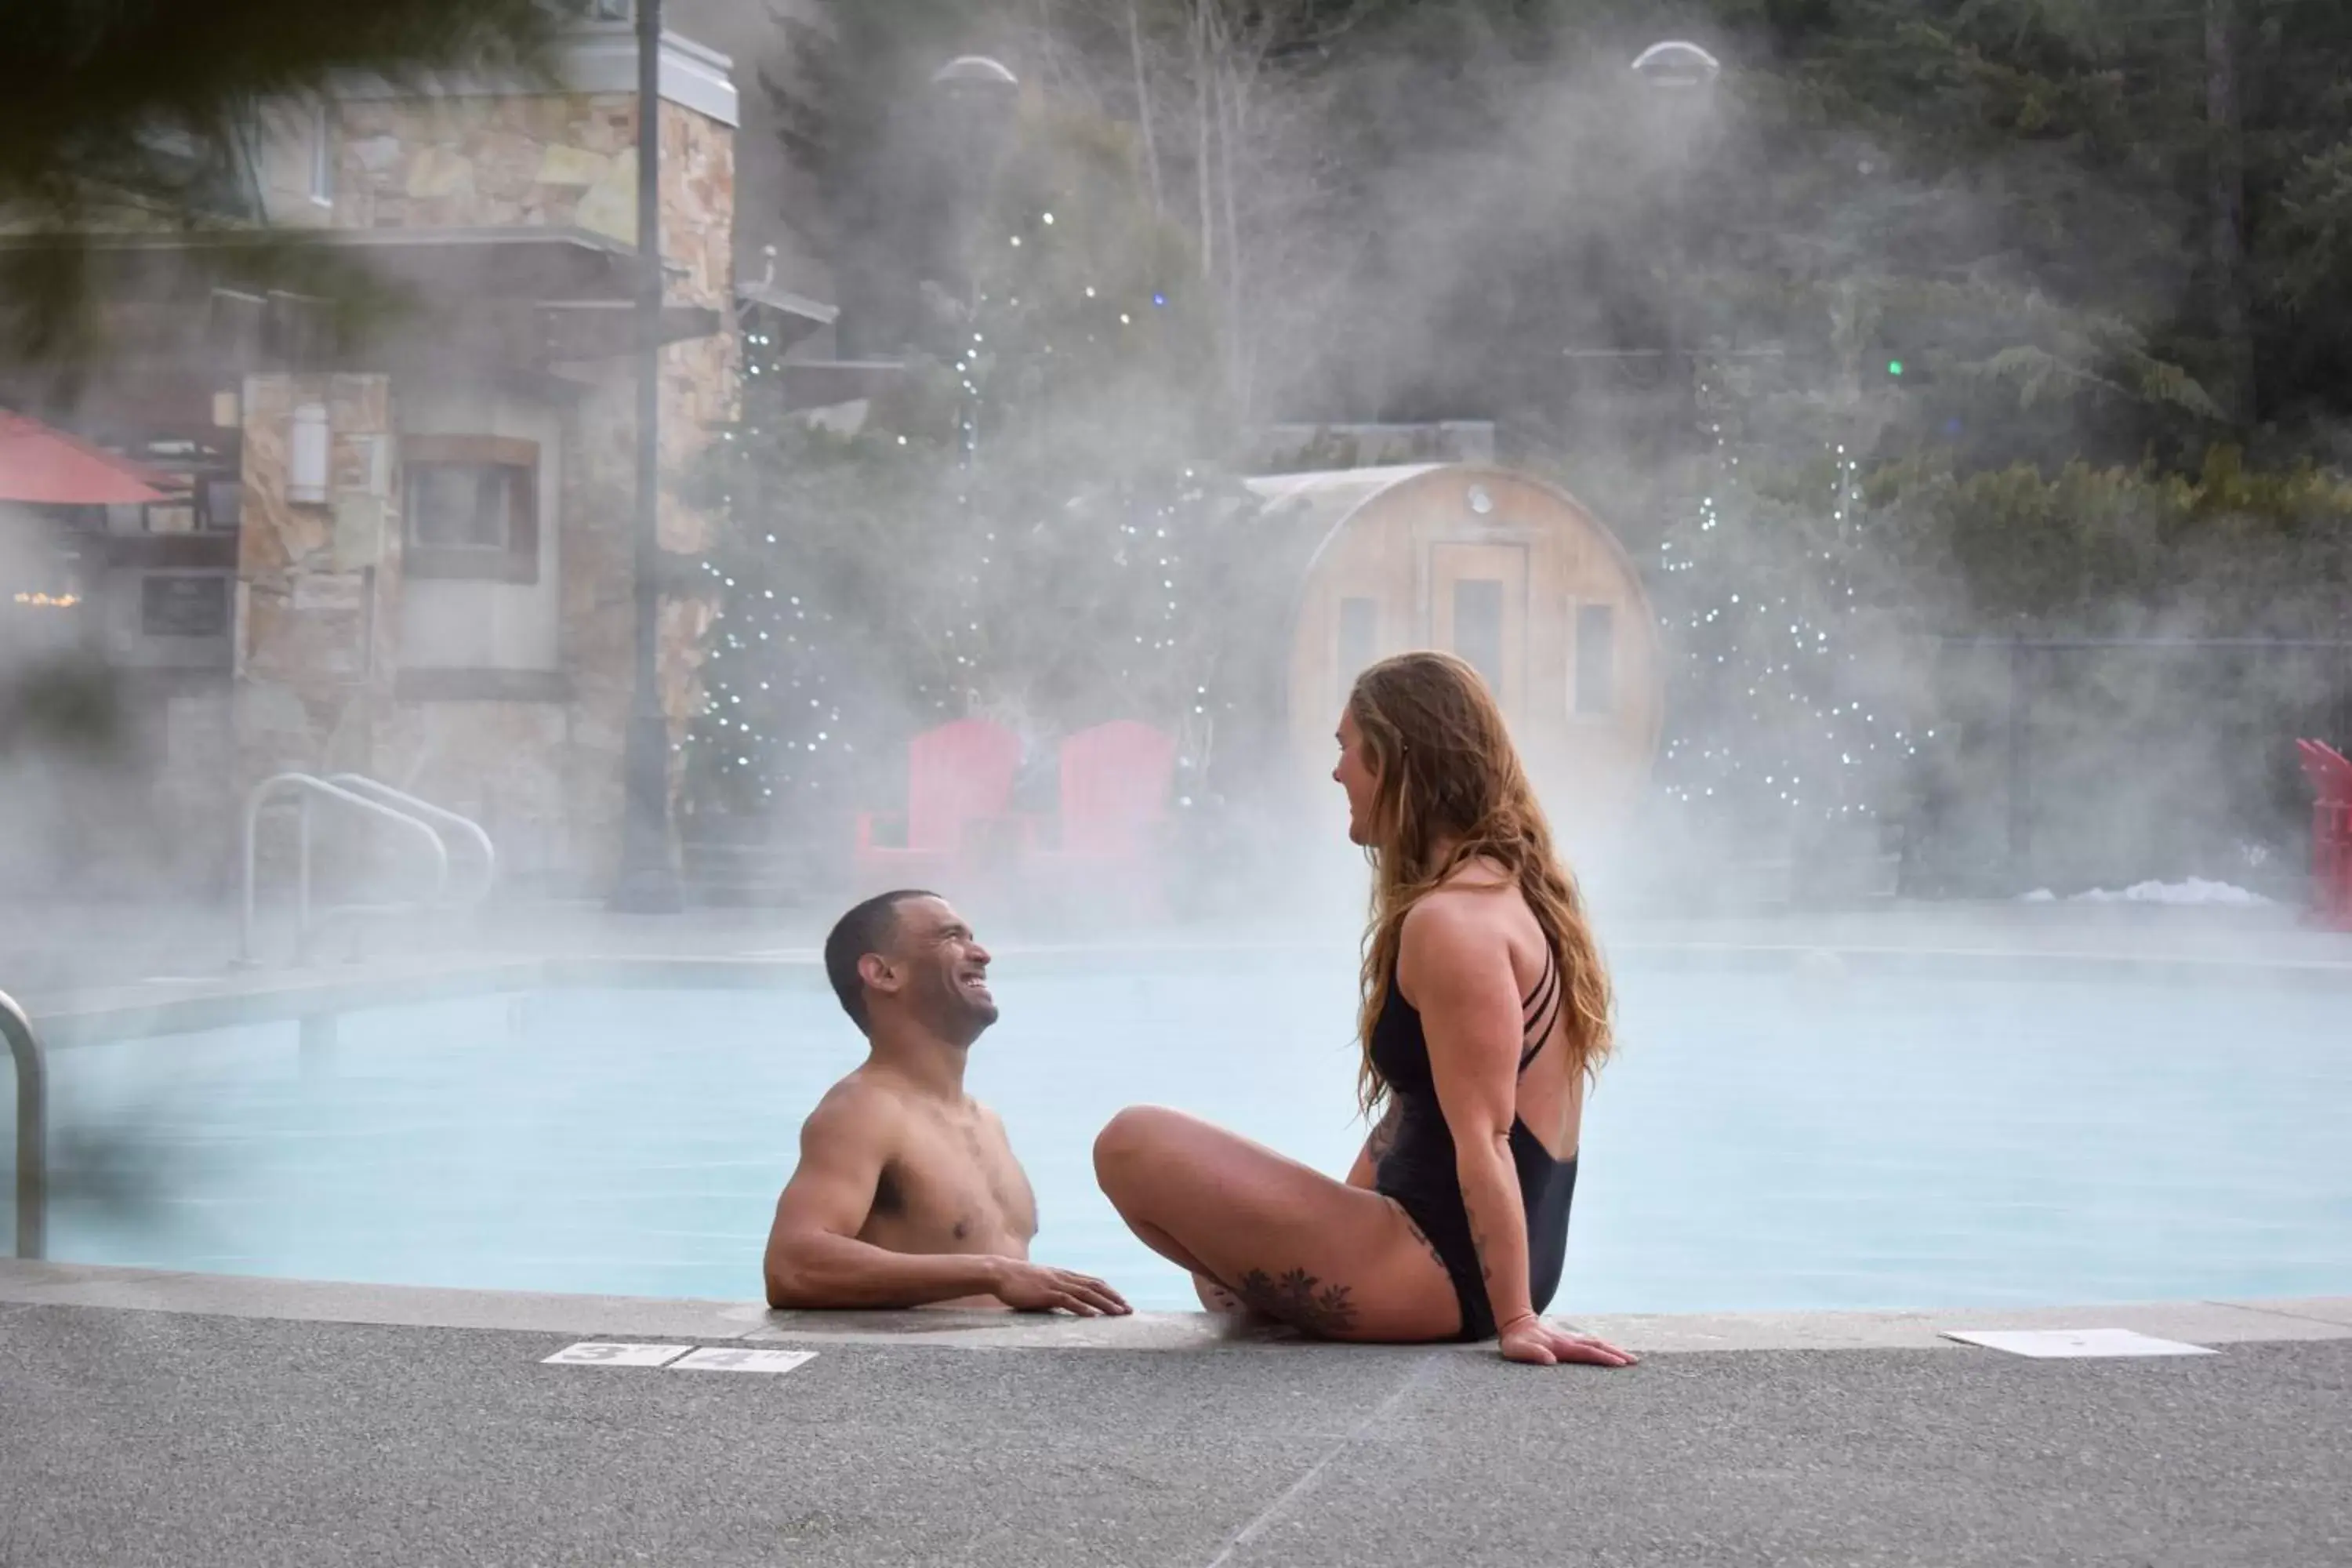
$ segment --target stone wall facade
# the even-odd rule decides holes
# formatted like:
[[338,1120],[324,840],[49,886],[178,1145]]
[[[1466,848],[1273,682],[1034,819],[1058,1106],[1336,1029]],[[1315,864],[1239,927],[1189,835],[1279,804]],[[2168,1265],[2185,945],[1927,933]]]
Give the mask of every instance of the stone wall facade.
[[635,101],[633,94],[520,94],[513,96],[359,100],[339,104],[334,224],[360,228],[456,228],[507,226],[576,226],[635,244],[636,201]]
[[[240,562],[238,698],[240,768],[353,766],[485,821],[521,881],[567,890],[601,891],[617,861],[623,742],[634,680],[635,361],[626,356],[558,367],[576,389],[562,406],[557,581],[543,589],[561,597],[562,690],[458,700],[396,697],[399,510],[395,487],[383,533],[393,558],[375,569],[371,631],[355,630],[356,577],[328,569],[321,520],[284,502],[284,426],[296,390],[257,381],[247,400],[247,543]],[[372,228],[574,227],[635,243],[637,100],[633,94],[598,92],[352,100],[337,105],[335,226]],[[666,348],[660,382],[661,455],[667,482],[658,531],[663,550],[688,556],[707,547],[715,523],[667,493],[737,406],[740,350],[733,328],[734,132],[727,124],[675,102],[662,103],[663,253],[671,266],[669,301],[718,310],[722,332]],[[658,648],[661,700],[679,738],[700,700],[699,668],[713,605],[691,596],[665,596]],[[334,379],[373,382],[376,402],[358,409],[348,438],[340,402],[334,426],[339,474],[346,440],[398,433],[383,377]],[[352,658],[363,634],[376,649],[373,660]]]
[[385,782],[472,818],[489,833],[499,855],[502,878],[510,885],[528,888],[567,883],[583,840],[577,792],[573,710],[570,703],[491,700],[399,701],[388,707],[374,734]]
[[[637,113],[635,95],[601,93],[364,100],[339,104],[334,226],[375,229],[420,228],[577,227],[634,247],[637,241]],[[735,178],[733,129],[679,104],[664,102],[662,111],[663,251],[673,268],[669,295],[675,302],[725,308],[732,302]]]
[[[394,629],[401,583],[398,470],[392,388],[386,375],[268,375],[248,376],[243,391],[242,524],[239,535],[234,655],[239,790],[275,772],[371,771],[374,722],[390,707],[397,655]],[[331,433],[328,501],[299,504],[289,496],[295,412],[307,404],[326,408]]]

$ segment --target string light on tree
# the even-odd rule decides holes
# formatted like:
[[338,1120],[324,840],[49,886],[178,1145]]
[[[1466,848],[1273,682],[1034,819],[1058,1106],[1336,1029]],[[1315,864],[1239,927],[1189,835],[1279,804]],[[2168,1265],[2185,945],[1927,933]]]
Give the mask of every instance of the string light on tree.
[[1804,823],[1865,820],[1887,794],[1892,769],[1917,745],[1893,720],[1849,696],[1865,674],[1854,619],[1859,586],[1853,571],[1863,538],[1859,462],[1841,439],[1821,439],[1808,479],[1788,468],[1786,430],[1758,428],[1757,400],[1712,365],[1697,376],[1703,433],[1708,437],[1710,480],[1691,513],[1660,543],[1661,605],[1670,644],[1672,732],[1664,743],[1661,779],[1668,800],[1738,831],[1801,829]]
[[832,796],[865,806],[893,782],[888,760],[912,730],[982,708],[1050,748],[1054,736],[1112,717],[1141,718],[1180,733],[1187,784],[1204,773],[1223,689],[1223,647],[1189,605],[1210,601],[1218,533],[1242,513],[1235,486],[1198,468],[1202,331],[1158,252],[1134,242],[1150,220],[1088,220],[1087,203],[1058,190],[1052,200],[1012,205],[980,248],[973,282],[935,361],[921,362],[851,436],[819,433],[785,414],[781,352],[769,342],[740,424],[719,446],[721,496],[739,526],[707,572],[724,595],[705,670],[706,710],[689,746],[690,795],[707,811]]

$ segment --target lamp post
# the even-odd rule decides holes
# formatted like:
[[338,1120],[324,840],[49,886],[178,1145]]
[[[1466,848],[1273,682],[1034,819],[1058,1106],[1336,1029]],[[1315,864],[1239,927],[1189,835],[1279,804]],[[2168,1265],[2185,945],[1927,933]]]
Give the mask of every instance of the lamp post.
[[633,689],[625,741],[623,829],[618,872],[609,907],[625,913],[676,913],[683,908],[670,805],[669,731],[660,696],[658,643],[661,554],[658,531],[659,475],[659,385],[665,286],[660,228],[660,108],[661,0],[635,0],[638,62],[638,237],[636,475],[635,479]]
[[958,137],[960,149],[977,163],[985,163],[995,149],[1007,113],[1015,103],[1021,88],[1018,77],[1007,66],[991,57],[971,55],[955,58],[934,72],[929,82],[940,102],[964,121]]
[[940,68],[930,79],[936,134],[946,145],[947,158],[956,175],[956,187],[941,214],[948,226],[939,258],[943,268],[960,272],[968,294],[976,289],[976,269],[971,264],[971,227],[983,205],[995,164],[1003,151],[1020,89],[1018,77],[1003,63],[987,56],[962,56]]
[[[938,254],[941,269],[956,274],[966,331],[979,315],[979,269],[975,260],[973,226],[982,209],[997,159],[1001,155],[1020,89],[1017,76],[1002,62],[985,56],[961,56],[934,72],[930,83],[958,179],[951,201],[942,204],[948,232]],[[977,443],[978,396],[964,398],[959,435],[964,462],[969,465]],[[969,353],[969,342],[958,346]]]
[[1684,468],[1682,444],[1698,423],[1696,353],[1685,341],[1683,296],[1687,283],[1687,197],[1690,127],[1722,68],[1718,59],[1698,45],[1684,40],[1664,40],[1643,49],[1629,65],[1653,100],[1673,122],[1673,161],[1668,207],[1673,272],[1665,294],[1666,361],[1675,377],[1674,398],[1678,428],[1673,456],[1677,469]]

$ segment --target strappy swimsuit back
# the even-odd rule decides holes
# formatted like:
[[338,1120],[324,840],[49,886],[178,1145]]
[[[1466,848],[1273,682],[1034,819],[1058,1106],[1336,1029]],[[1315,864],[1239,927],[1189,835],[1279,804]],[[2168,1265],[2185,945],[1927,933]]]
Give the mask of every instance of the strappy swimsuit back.
[[[1375,1191],[1396,1201],[1433,1246],[1451,1278],[1460,1308],[1463,1340],[1490,1339],[1497,1332],[1459,1183],[1454,1141],[1438,1101],[1422,1017],[1402,995],[1392,965],[1384,1006],[1375,1022],[1370,1041],[1370,1059],[1400,1107],[1395,1135],[1375,1170]],[[1522,1119],[1515,1117],[1508,1140],[1525,1210],[1530,1302],[1538,1313],[1548,1307],[1560,1279],[1578,1159],[1555,1160]],[[1518,1070],[1522,1075],[1541,1051],[1562,1008],[1564,985],[1548,943],[1544,974],[1523,1005],[1525,1034]]]

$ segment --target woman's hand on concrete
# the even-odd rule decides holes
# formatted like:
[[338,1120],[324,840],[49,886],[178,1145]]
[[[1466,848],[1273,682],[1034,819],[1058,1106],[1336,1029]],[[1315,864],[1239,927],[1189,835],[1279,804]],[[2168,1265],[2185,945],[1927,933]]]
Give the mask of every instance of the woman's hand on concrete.
[[1538,1365],[1576,1363],[1616,1367],[1636,1364],[1637,1358],[1598,1339],[1577,1334],[1531,1313],[1502,1327],[1498,1335],[1500,1352],[1507,1360]]

